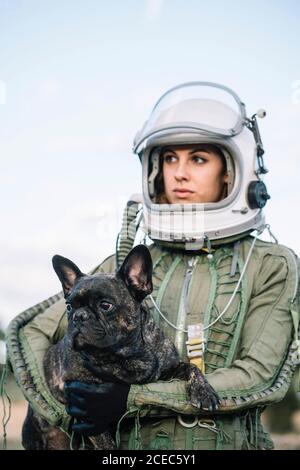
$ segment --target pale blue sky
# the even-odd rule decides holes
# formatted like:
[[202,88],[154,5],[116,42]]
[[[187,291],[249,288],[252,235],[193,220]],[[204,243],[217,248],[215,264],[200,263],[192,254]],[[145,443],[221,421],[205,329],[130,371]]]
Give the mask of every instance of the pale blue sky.
[[184,81],[209,80],[222,83],[234,89],[244,101],[250,115],[263,106],[268,112],[267,118],[260,123],[266,151],[266,165],[271,170],[266,180],[272,196],[266,213],[279,240],[300,252],[298,212],[299,191],[300,125],[300,5],[299,1],[255,0],[248,2],[187,0],[131,0],[106,2],[93,0],[55,0],[44,2],[37,0],[0,0],[0,153],[1,163],[0,184],[1,218],[0,245],[0,321],[4,324],[21,310],[59,290],[59,283],[51,269],[51,258],[56,252],[71,258],[86,271],[113,251],[120,220],[122,204],[130,194],[141,190],[139,161],[131,152],[132,139],[136,131],[143,123],[155,102],[166,89]]

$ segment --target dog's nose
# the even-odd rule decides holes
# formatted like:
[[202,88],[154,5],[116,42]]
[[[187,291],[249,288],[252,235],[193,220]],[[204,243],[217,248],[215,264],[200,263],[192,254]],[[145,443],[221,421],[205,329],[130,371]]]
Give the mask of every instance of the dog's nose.
[[87,320],[88,319],[88,315],[86,311],[82,310],[79,310],[75,311],[72,318],[73,322],[83,322]]

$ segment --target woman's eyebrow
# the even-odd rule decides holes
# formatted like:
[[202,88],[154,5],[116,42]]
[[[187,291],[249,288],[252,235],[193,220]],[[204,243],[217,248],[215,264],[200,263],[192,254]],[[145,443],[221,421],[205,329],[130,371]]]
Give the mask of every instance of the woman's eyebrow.
[[163,148],[161,153],[163,154],[167,152],[171,152],[176,153],[176,152],[175,150],[171,148],[165,147],[164,150]]
[[201,147],[197,147],[192,149],[191,149],[189,153],[191,154],[196,152],[201,151],[209,154],[210,152],[211,154],[210,150],[206,149],[208,148]]
[[[205,152],[205,153],[209,154],[212,152],[208,149],[203,147],[196,147],[189,150],[189,154],[191,154],[195,153],[199,151]],[[172,148],[165,147],[161,152],[161,155],[163,155],[170,152],[174,154],[175,155],[177,155],[177,149],[175,150]]]

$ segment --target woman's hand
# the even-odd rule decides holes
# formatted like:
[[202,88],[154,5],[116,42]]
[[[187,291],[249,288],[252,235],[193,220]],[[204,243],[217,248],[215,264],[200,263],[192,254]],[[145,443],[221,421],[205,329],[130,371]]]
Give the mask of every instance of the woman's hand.
[[65,397],[67,401],[66,410],[72,417],[76,418],[76,422],[71,423],[70,430],[85,436],[90,436],[100,434],[108,429],[110,425],[117,422],[127,410],[127,399],[130,387],[128,384],[114,383],[93,384],[76,381],[70,381],[65,383]]

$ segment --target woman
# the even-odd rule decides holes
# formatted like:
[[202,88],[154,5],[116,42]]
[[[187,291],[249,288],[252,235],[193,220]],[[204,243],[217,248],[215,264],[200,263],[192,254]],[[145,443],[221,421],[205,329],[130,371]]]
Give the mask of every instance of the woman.
[[[255,116],[247,118],[243,104],[234,92],[219,85],[196,82],[181,85],[167,92],[157,103],[150,117],[135,139],[134,150],[140,157],[143,168],[143,183],[142,220],[138,201],[132,200],[128,203],[116,255],[107,259],[96,270],[100,272],[113,272],[120,264],[134,243],[138,226],[153,242],[150,247],[154,267],[153,278],[154,292],[147,300],[153,316],[167,335],[173,339],[181,357],[194,363],[202,370],[221,398],[220,408],[215,413],[195,409],[188,401],[184,381],[158,382],[153,384],[128,386],[118,384],[90,385],[74,382],[66,385],[67,411],[51,397],[44,384],[42,359],[50,344],[59,340],[65,332],[66,321],[64,300],[57,297],[20,315],[10,326],[8,341],[9,354],[17,379],[34,408],[54,424],[69,428],[71,415],[79,420],[70,429],[86,435],[96,434],[119,422],[117,437],[121,449],[254,449],[272,448],[272,442],[260,423],[260,415],[267,405],[283,398],[287,390],[298,360],[298,277],[295,254],[281,245],[261,241],[256,237],[266,228],[262,210],[269,197],[261,176],[266,172],[263,161],[263,149]],[[250,235],[256,229],[256,236]]]

